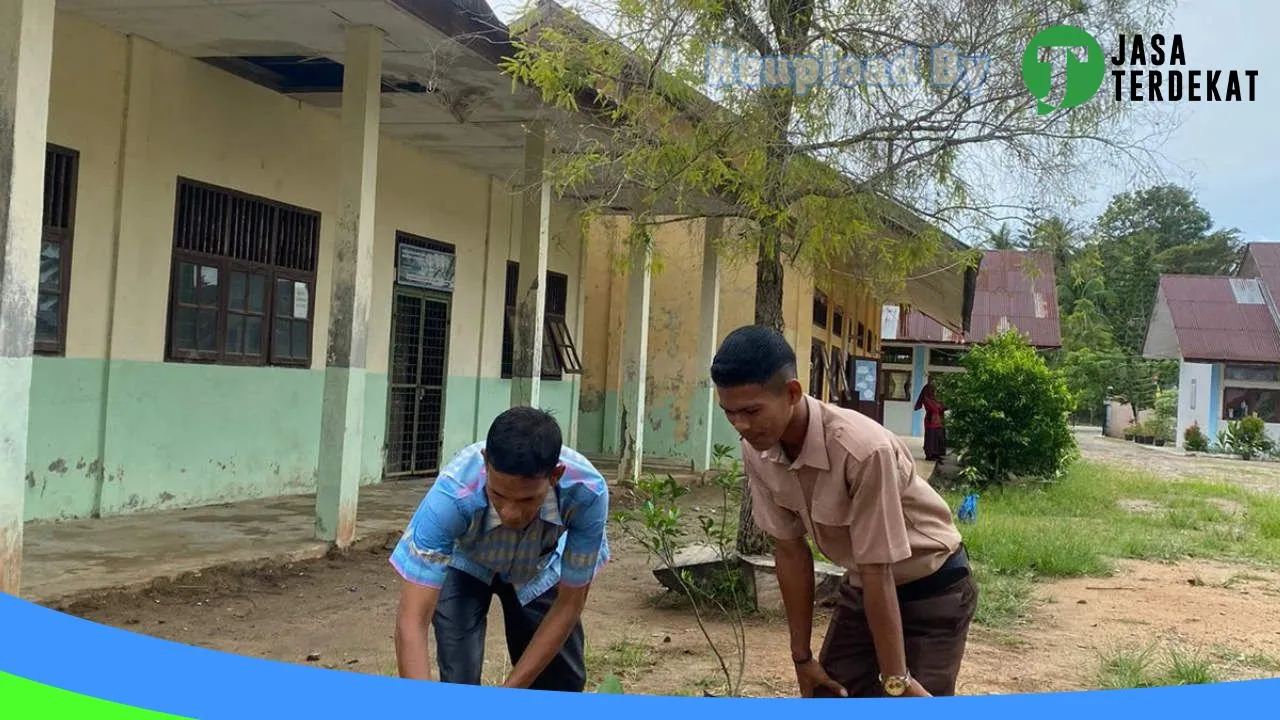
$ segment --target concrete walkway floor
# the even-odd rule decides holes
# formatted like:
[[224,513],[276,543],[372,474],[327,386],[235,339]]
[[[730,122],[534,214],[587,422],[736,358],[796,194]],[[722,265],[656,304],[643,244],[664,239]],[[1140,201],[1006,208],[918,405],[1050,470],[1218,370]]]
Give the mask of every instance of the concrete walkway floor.
[[[28,523],[25,527],[21,598],[49,606],[81,594],[101,590],[138,587],[154,581],[220,566],[267,561],[293,562],[324,557],[330,546],[316,539],[314,527],[314,494],[278,497],[180,510],[150,512],[99,519]],[[401,533],[430,485],[422,481],[390,481],[360,489],[356,544],[389,542]]]
[[[98,519],[27,523],[25,530],[21,597],[50,607],[96,591],[138,588],[158,580],[175,578],[187,573],[240,564],[295,562],[324,557],[330,545],[316,539],[314,529],[314,494],[270,498],[179,510],[149,512]],[[360,489],[356,545],[383,545],[399,537],[429,486],[429,481],[389,481]],[[923,461],[922,439],[905,437],[923,477],[929,478],[934,463]],[[611,484],[616,474],[607,466],[600,467]]]

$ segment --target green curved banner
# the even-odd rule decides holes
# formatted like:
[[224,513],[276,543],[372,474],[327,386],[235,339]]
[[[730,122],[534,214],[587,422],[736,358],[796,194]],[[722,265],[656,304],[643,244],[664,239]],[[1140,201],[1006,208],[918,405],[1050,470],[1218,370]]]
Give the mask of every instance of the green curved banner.
[[75,693],[0,672],[0,715],[7,720],[44,720],[48,718],[92,718],[96,720],[187,720],[191,719],[128,706]]

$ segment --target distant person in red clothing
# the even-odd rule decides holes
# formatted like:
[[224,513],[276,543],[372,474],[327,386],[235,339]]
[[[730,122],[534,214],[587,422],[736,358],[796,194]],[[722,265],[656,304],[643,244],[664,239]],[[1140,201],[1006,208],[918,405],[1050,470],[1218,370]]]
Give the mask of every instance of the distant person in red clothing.
[[946,440],[944,422],[945,405],[936,398],[934,386],[930,380],[922,389],[915,405],[917,411],[923,408],[925,412],[924,449],[926,460],[940,462],[946,454]]

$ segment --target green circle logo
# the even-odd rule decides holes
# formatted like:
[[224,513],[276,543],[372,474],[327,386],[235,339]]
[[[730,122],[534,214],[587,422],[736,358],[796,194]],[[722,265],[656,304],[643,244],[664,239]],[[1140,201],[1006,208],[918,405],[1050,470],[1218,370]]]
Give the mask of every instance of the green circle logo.
[[[1082,28],[1066,25],[1047,27],[1032,38],[1022,56],[1021,71],[1023,80],[1029,91],[1038,99],[1037,110],[1039,114],[1046,114],[1055,110],[1078,106],[1090,100],[1099,90],[1105,77],[1105,58],[1101,47],[1095,38]],[[1061,48],[1066,60],[1064,79],[1066,86],[1061,100],[1056,106],[1046,101],[1053,90],[1053,64],[1051,54]],[[1041,49],[1047,49],[1049,57],[1041,59]]]

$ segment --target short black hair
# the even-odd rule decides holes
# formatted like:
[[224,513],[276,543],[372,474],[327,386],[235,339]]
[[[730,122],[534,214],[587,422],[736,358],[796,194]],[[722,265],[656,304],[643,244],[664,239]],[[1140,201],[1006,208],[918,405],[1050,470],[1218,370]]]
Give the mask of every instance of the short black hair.
[[714,357],[710,371],[714,384],[719,387],[739,387],[747,385],[765,385],[781,380],[785,381],[796,377],[796,356],[794,350],[782,335],[769,327],[761,325],[748,325],[734,330],[725,338]]
[[488,430],[485,449],[488,463],[493,469],[505,474],[528,478],[537,478],[549,475],[559,463],[562,444],[562,436],[560,426],[553,416],[540,409],[524,406],[507,409],[495,419]]

